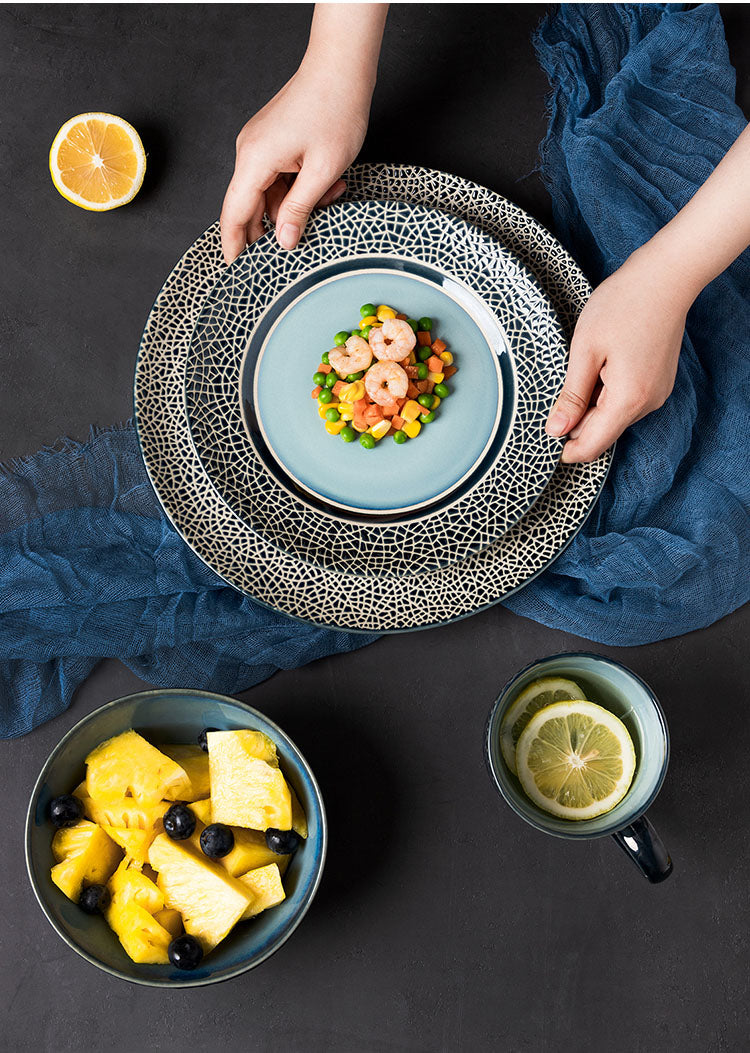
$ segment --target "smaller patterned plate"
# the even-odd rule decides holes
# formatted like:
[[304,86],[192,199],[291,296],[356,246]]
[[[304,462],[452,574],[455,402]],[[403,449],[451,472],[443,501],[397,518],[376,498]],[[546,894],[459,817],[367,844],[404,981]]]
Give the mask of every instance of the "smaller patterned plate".
[[[400,202],[375,200],[335,205],[313,214],[300,247],[293,254],[280,249],[271,235],[254,242],[224,273],[210,292],[193,333],[185,381],[185,404],[195,448],[218,493],[245,523],[271,545],[310,564],[347,573],[385,577],[428,572],[482,550],[516,523],[541,494],[558,462],[562,443],[545,433],[546,417],[563,381],[568,345],[548,296],[527,268],[495,239],[461,219],[432,208]],[[263,433],[271,411],[262,392],[256,404],[253,373],[259,353],[273,327],[298,297],[340,273],[362,283],[355,270],[402,270],[401,282],[428,277],[448,318],[446,286],[460,302],[464,320],[455,328],[459,344],[467,322],[481,320],[485,346],[470,351],[494,364],[487,410],[479,413],[480,440],[463,460],[451,453],[451,443],[461,449],[461,434],[471,434],[470,367],[464,382],[461,348],[456,348],[460,366],[447,407],[464,404],[466,417],[449,413],[429,426],[448,466],[434,483],[418,452],[428,450],[422,436],[388,452],[393,465],[413,464],[422,491],[406,478],[389,508],[407,509],[394,517],[365,517],[362,484],[346,493],[327,491],[325,505],[302,489],[324,491],[330,449],[332,479],[340,465],[352,459],[363,475],[382,458],[385,473],[377,489],[387,491],[385,451],[354,449],[326,434],[310,400],[311,360],[326,348],[295,350],[288,383],[300,409],[285,416],[289,442],[273,457]],[[295,443],[320,451],[317,482],[310,486],[310,456],[293,450]],[[284,424],[275,416],[271,445],[279,443]],[[345,323],[325,318],[323,331],[329,336]],[[358,286],[350,310],[356,316],[364,286]],[[331,499],[348,508],[332,507]]]

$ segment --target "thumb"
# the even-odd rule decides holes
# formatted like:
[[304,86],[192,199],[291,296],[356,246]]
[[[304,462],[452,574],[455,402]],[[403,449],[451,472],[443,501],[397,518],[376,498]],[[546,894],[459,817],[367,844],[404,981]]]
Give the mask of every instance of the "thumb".
[[602,362],[588,347],[576,342],[575,337],[572,343],[568,368],[563,388],[550,413],[546,426],[547,433],[554,436],[566,435],[582,418],[588,407],[598,379]]
[[331,185],[331,175],[320,167],[315,168],[309,161],[301,169],[279,207],[276,225],[276,234],[279,244],[286,249],[292,249],[296,246],[308,220],[310,212]]

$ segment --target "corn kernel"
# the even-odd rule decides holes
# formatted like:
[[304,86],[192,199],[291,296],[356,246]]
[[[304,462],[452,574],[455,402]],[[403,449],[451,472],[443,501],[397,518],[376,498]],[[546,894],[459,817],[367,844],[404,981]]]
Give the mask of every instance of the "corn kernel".
[[345,412],[349,413],[353,412],[353,406],[351,403],[341,400],[337,408],[341,414]]
[[348,423],[353,420],[353,412],[340,412],[340,416],[342,420]]
[[368,425],[357,422],[352,421],[352,425],[354,429],[358,432],[363,433],[368,431]]
[[418,364],[417,363],[416,355],[414,351],[411,351],[409,355],[409,364],[412,365]]
[[370,432],[376,440],[382,439],[390,431],[390,421],[385,419],[368,428]]
[[452,365],[454,360],[453,356],[451,352],[446,350],[438,356],[445,365]]
[[402,429],[409,438],[415,438],[419,433],[421,429],[421,423],[417,420],[413,420],[413,421],[406,423]]
[[346,421],[339,419],[341,420],[333,422],[328,420],[325,425],[325,428],[328,433],[332,435],[338,435],[346,425]]
[[416,420],[419,414],[423,412],[423,407],[418,404],[415,400],[408,400],[401,410],[399,416],[408,423]]
[[377,310],[377,320],[381,322],[396,318],[396,312],[390,307],[386,305],[380,305]]
[[431,407],[431,411],[434,411],[438,407],[442,400],[437,395],[433,395],[433,402]]
[[363,329],[367,326],[377,322],[377,317],[374,315],[363,317],[360,323],[360,328]]
[[435,384],[442,383],[444,379],[444,373],[429,372],[427,379]]
[[362,380],[352,382],[342,389],[340,393],[340,400],[351,405],[355,402],[364,397],[365,391],[365,386]]

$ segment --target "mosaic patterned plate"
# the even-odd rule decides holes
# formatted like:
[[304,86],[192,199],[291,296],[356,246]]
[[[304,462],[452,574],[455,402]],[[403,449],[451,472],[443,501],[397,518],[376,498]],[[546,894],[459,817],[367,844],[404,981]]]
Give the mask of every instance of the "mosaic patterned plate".
[[[299,250],[286,253],[269,234],[254,244],[223,274],[207,299],[192,339],[186,375],[185,402],[196,450],[221,496],[264,540],[318,567],[381,576],[427,572],[481,550],[516,523],[544,489],[559,459],[562,442],[545,434],[544,422],[564,379],[568,345],[548,297],[524,266],[494,238],[458,218],[423,206],[381,200],[335,205],[313,216]],[[402,448],[390,441],[368,452],[326,434],[310,397],[311,376],[341,323],[334,320],[347,306],[356,323],[359,302],[395,298],[414,299],[443,326],[461,365],[437,420]],[[390,520],[356,517],[374,511],[391,514]],[[326,499],[327,508],[306,496],[299,488]],[[287,320],[279,341],[269,344]]]
[[[277,611],[320,625],[372,632],[398,632],[442,624],[476,613],[508,596],[546,568],[575,536],[596,502],[609,470],[611,451],[589,465],[559,465],[539,499],[514,527],[482,552],[440,570],[396,579],[351,575],[314,567],[265,542],[221,498],[207,474],[192,441],[184,407],[184,380],[191,334],[207,296],[223,272],[218,223],[205,232],[181,258],[159,294],[145,327],[136,369],[135,406],[138,433],[146,467],[166,515],[198,556],[228,583]],[[515,205],[479,185],[444,173],[408,166],[362,165],[348,172],[348,195],[354,199],[390,198],[431,205],[456,213],[503,242],[530,269],[549,294],[568,336],[591,290],[580,270],[551,234]]]

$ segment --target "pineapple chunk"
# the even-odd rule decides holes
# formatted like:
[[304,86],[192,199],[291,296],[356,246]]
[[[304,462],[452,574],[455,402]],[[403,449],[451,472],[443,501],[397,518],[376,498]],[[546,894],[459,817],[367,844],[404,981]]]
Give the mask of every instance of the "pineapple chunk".
[[170,936],[174,938],[182,934],[183,930],[182,918],[178,911],[168,908],[164,908],[154,915],[156,921],[166,929],[170,934]]
[[77,902],[84,885],[106,883],[122,858],[122,851],[97,825],[86,820],[82,820],[74,826],[57,831],[52,842],[52,852],[57,864],[51,868],[50,876],[53,882],[69,899]]
[[108,886],[113,902],[123,906],[130,902],[135,902],[153,915],[160,911],[164,908],[164,895],[155,883],[137,867],[132,866],[126,858],[120,865],[109,880]]
[[224,868],[200,854],[189,843],[171,841],[165,833],[156,837],[149,851],[149,863],[158,873],[158,884],[164,895],[167,906],[180,912],[186,932],[194,936],[200,941],[205,954],[213,949],[229,932],[255,899],[251,890],[229,875]]
[[288,783],[291,798],[292,812],[292,827],[299,835],[302,839],[306,839],[308,835],[308,827],[305,813],[292,786]]
[[198,745],[169,745],[160,747],[161,751],[181,766],[187,775],[190,783],[189,791],[177,793],[171,790],[166,796],[172,800],[179,800],[189,802],[205,798],[210,794],[209,765],[208,755]]
[[124,851],[127,859],[141,865],[146,862],[148,855],[148,850],[156,834],[154,829],[148,830],[121,828],[107,825],[102,827],[109,837],[119,845]]
[[133,797],[123,797],[104,802],[88,797],[83,799],[84,811],[87,817],[98,823],[112,839],[123,848],[127,856],[141,864],[146,862],[148,849],[156,834],[162,830],[161,821],[163,815],[169,806],[169,801],[147,806],[140,803]]
[[134,730],[129,730],[100,744],[86,758],[87,769],[86,786],[89,797],[104,801],[121,798],[129,793],[145,804],[156,804],[169,794],[179,795],[189,791],[190,779],[182,767],[149,743]]
[[145,909],[133,900],[125,902],[113,900],[105,912],[105,918],[118,937],[125,951],[132,960],[139,964],[169,964],[167,949],[172,939],[171,933],[163,926]]
[[212,821],[211,812],[211,802],[209,797],[204,800],[196,801],[191,803],[190,807],[199,822],[205,825],[210,825]]
[[[246,872],[275,862],[288,864],[290,856],[279,856],[267,847],[264,835],[257,831],[236,827],[231,827],[234,838],[234,848],[226,855],[216,860],[233,878]],[[200,836],[204,823],[198,821],[194,832],[188,840],[198,852],[202,851],[200,847]]]
[[238,880],[248,887],[254,894],[255,900],[246,910],[242,916],[243,920],[256,916],[264,910],[279,904],[286,898],[279,869],[276,864],[270,864],[241,875]]
[[236,731],[232,732],[208,732],[208,739],[211,786],[211,808],[213,821],[258,830],[273,828],[288,830],[292,825],[292,808],[290,792],[275,756],[275,745],[272,760],[269,745],[274,746],[270,739],[258,732]]

